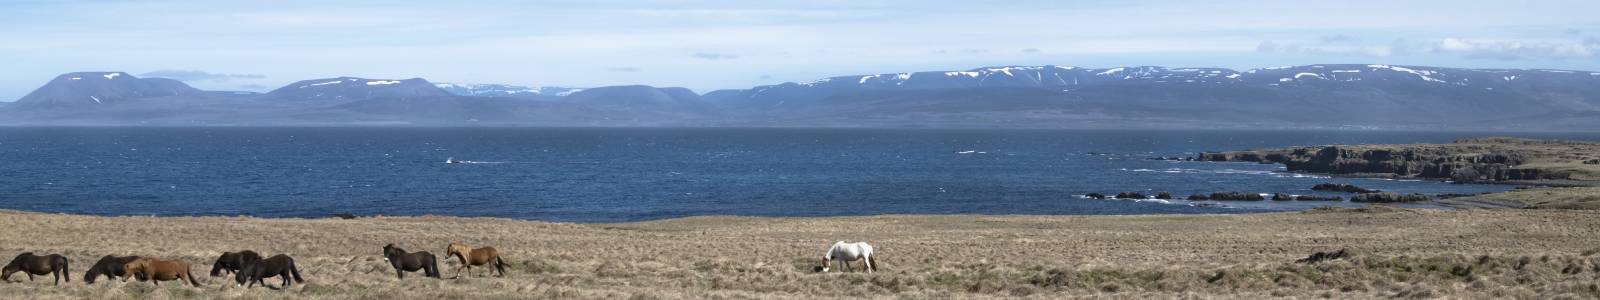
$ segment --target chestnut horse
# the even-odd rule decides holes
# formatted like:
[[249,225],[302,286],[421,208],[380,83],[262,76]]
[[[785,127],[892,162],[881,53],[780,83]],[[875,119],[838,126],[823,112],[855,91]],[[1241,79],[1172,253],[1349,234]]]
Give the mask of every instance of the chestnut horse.
[[18,271],[21,271],[28,275],[29,280],[32,281],[36,275],[54,274],[56,286],[63,280],[70,282],[70,277],[68,267],[69,263],[68,259],[58,254],[53,254],[46,256],[41,256],[35,255],[31,252],[25,252],[17,256],[0,271],[0,281],[5,281],[9,282],[9,276]]
[[424,271],[425,277],[440,278],[440,273],[437,266],[436,257],[430,253],[425,251],[421,251],[414,253],[409,253],[393,244],[389,244],[383,247],[383,252],[385,261],[390,263],[396,270],[398,278],[403,279],[405,272],[414,272],[420,270]]
[[505,268],[506,264],[496,249],[492,247],[474,248],[464,244],[454,243],[450,243],[447,247],[447,256],[454,256],[458,258],[463,265],[457,269],[457,278],[461,277],[461,269],[465,267],[468,275],[471,275],[471,266],[479,266],[492,263],[494,270],[498,272],[498,276],[503,277],[505,274]]
[[[125,271],[124,267],[127,263],[139,258],[138,256],[129,256],[121,257],[106,255],[99,260],[88,270],[84,276],[84,281],[91,284],[94,283],[99,276],[105,276],[111,280],[114,280],[119,277],[133,276]],[[142,281],[145,278],[136,278]]]
[[199,287],[200,285],[192,275],[189,263],[175,260],[160,260],[149,258],[138,258],[124,265],[124,271],[130,275],[123,278],[124,283],[128,279],[136,275],[141,276],[151,281],[154,284],[158,286],[160,281],[176,280],[187,280],[194,286]]

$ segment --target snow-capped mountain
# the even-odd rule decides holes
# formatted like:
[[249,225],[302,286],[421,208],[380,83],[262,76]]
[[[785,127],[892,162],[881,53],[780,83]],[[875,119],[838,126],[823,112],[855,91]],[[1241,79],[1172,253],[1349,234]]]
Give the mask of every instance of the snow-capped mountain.
[[1241,71],[1219,68],[1172,68],[1148,66],[1137,67],[1091,68],[1053,66],[1018,66],[981,68],[963,71],[940,71],[831,77],[805,83],[789,83],[756,87],[735,92],[723,91],[720,98],[738,105],[766,109],[842,94],[865,91],[1002,87],[1059,89],[1065,91],[1092,86],[1137,84],[1158,86],[1203,85],[1218,87],[1357,86],[1382,86],[1394,88],[1410,85],[1415,88],[1453,87],[1491,91],[1510,88],[1543,88],[1584,89],[1573,85],[1600,83],[1600,73],[1559,70],[1466,69],[1383,65],[1308,65],[1255,69]]
[[262,95],[262,100],[275,101],[341,102],[345,102],[375,98],[395,98],[399,99],[450,96],[454,95],[421,78],[401,79],[370,79],[351,77],[306,80],[295,82]]
[[103,105],[145,98],[177,96],[194,96],[204,93],[179,81],[162,78],[138,78],[123,72],[77,72],[59,75],[48,83],[20,99],[12,106],[19,108],[64,108]]
[[541,87],[535,88],[522,86],[499,84],[468,84],[446,83],[437,83],[434,85],[455,95],[466,96],[497,97],[505,97],[539,99],[552,99],[562,97],[584,89],[579,88],[561,87]]
[[697,94],[686,89],[643,86],[617,86],[588,89],[534,88],[506,85],[435,84],[419,78],[399,80],[344,77],[299,81],[265,94],[198,91],[169,79],[138,79],[121,72],[88,72],[63,74],[17,102],[0,108],[0,124],[325,124],[528,124],[600,126],[751,126],[1161,128],[1377,128],[1551,130],[1600,130],[1600,81],[1600,72],[1560,70],[1474,69],[1355,64],[1290,66],[1239,71],[1219,68],[1021,66],[831,77],[804,83],[787,83]]
[[666,114],[699,117],[713,113],[716,109],[691,90],[679,87],[659,88],[641,85],[632,85],[628,86],[614,86],[586,89],[561,98],[562,102],[579,104],[598,109],[636,114]]

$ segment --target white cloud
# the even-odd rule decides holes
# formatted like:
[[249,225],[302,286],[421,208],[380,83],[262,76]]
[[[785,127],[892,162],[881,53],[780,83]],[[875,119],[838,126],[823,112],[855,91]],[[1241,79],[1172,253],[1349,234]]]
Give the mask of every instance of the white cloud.
[[1469,58],[1481,58],[1511,60],[1536,59],[1571,59],[1600,57],[1600,44],[1593,39],[1565,41],[1557,40],[1478,39],[1455,38],[1444,38],[1435,44],[1432,50],[1439,53],[1459,54]]

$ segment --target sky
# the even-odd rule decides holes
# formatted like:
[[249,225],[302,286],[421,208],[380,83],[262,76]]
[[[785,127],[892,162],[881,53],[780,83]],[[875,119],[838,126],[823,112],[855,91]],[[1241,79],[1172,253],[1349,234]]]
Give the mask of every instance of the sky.
[[588,87],[633,84],[687,87],[700,92],[848,75],[968,69],[1009,65],[1222,67],[1236,69],[1326,63],[1369,63],[1479,68],[1535,68],[1600,70],[1600,1],[1353,0],[1349,1],[945,1],[858,0],[782,1],[579,1],[295,1],[0,0],[0,102],[20,98],[59,74],[78,71],[121,71],[140,76],[175,78],[206,90],[266,91],[300,80],[346,76],[385,79],[421,77],[436,82]]

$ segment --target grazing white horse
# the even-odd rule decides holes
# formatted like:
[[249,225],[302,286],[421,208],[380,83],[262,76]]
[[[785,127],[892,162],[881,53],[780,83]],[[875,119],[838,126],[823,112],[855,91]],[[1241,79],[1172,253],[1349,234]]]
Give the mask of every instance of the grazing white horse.
[[868,244],[863,242],[847,243],[843,241],[838,241],[831,247],[823,257],[821,263],[821,272],[828,272],[831,268],[831,263],[836,262],[843,264],[847,271],[853,271],[850,266],[849,262],[858,260],[862,261],[866,271],[871,272],[875,271],[877,263],[873,257],[873,247]]

